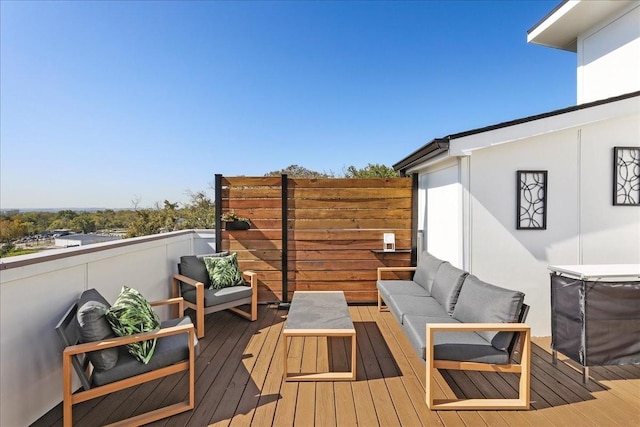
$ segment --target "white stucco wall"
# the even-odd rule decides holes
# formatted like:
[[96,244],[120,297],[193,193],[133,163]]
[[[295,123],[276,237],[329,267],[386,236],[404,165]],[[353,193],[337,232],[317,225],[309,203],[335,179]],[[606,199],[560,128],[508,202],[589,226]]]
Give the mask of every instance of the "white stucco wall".
[[640,146],[640,113],[609,121],[600,125],[582,127],[580,138],[582,144],[580,177],[581,187],[581,209],[580,214],[581,236],[581,263],[588,264],[611,263],[640,263],[640,206],[613,206],[613,177],[613,146]]
[[[536,336],[550,336],[550,299],[548,266],[562,264],[611,264],[640,263],[640,206],[613,206],[613,146],[640,146],[640,107],[637,97],[605,107],[598,107],[474,135],[451,141],[450,152],[465,156],[433,162],[420,168],[420,219],[427,250],[436,256],[463,268],[487,282],[524,292],[531,309],[527,322]],[[518,170],[548,170],[547,230],[516,230],[516,174]],[[597,116],[609,118],[600,120],[593,116]]]
[[580,104],[640,90],[640,3],[635,3],[618,15],[599,26],[591,29],[578,37],[577,102]]
[[[578,145],[577,130],[560,132],[546,136],[474,151],[470,158],[471,193],[470,262],[470,271],[483,280],[496,285],[525,292],[525,302],[531,307],[527,321],[536,336],[550,336],[550,302],[548,264],[577,264],[579,250],[578,227],[577,223],[578,209],[577,177],[578,173]],[[546,230],[516,230],[516,170],[548,170],[548,205]]]

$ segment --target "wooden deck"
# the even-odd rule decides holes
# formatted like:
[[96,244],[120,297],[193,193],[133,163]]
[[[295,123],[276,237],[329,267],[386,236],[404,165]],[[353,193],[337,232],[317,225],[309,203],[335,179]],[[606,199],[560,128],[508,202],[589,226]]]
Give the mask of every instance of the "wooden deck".
[[[243,425],[266,426],[430,426],[434,425],[457,426],[560,426],[625,426],[640,425],[640,366],[592,368],[590,384],[583,385],[580,372],[573,364],[561,363],[552,366],[548,339],[534,339],[532,363],[532,409],[528,411],[429,411],[425,403],[424,383],[425,365],[416,355],[390,313],[378,313],[375,306],[349,306],[357,333],[358,355],[357,382],[283,382],[283,354],[281,344],[281,332],[286,311],[264,305],[259,307],[259,320],[253,323],[227,312],[208,314],[206,337],[200,341],[200,354],[196,362],[196,409],[153,424],[159,426],[238,426]],[[74,421],[81,426],[93,426],[115,421],[163,403],[173,403],[186,394],[185,377],[178,375],[74,406]],[[441,372],[436,379],[443,398],[446,392],[469,397],[516,397],[517,377],[490,373]],[[327,369],[347,369],[350,348],[342,338],[326,339],[295,338],[289,348],[289,365],[304,370]],[[62,410],[60,405],[36,422],[34,426],[60,426]]]

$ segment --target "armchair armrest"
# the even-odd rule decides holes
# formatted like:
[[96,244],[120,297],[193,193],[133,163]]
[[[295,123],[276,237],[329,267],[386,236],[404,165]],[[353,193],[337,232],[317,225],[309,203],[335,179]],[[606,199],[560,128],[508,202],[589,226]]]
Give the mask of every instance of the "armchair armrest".
[[490,331],[513,332],[526,332],[530,331],[530,327],[523,323],[460,323],[456,324],[440,323],[432,323],[426,325],[427,329],[427,333],[431,332],[456,332],[454,331],[463,332]]
[[63,354],[65,357],[94,351],[117,347],[136,342],[139,342],[171,335],[176,335],[182,333],[188,333],[191,337],[193,343],[193,334],[195,334],[195,329],[193,324],[184,324],[143,333],[127,336],[110,338],[93,342],[77,344],[65,348]]
[[377,278],[378,280],[382,280],[382,276],[384,272],[398,272],[415,271],[417,267],[378,267],[377,270]]
[[196,288],[199,286],[205,287],[203,283],[196,280],[180,274],[174,274],[173,277],[173,281],[176,286],[178,281],[182,282],[187,285],[192,286]]
[[247,278],[254,293],[257,292],[257,273],[252,271],[243,271],[241,274]]
[[[204,291],[205,287],[204,284],[181,274],[174,274],[172,277],[172,298],[180,297],[181,294],[180,289],[180,282],[193,287],[196,289],[196,301],[204,301]],[[180,311],[174,311],[174,317],[178,317],[183,312],[183,308],[181,308]]]
[[178,306],[178,313],[183,313],[184,311],[184,299],[181,297],[173,297],[175,298],[171,298],[163,300],[159,300],[150,302],[151,307],[177,304]]

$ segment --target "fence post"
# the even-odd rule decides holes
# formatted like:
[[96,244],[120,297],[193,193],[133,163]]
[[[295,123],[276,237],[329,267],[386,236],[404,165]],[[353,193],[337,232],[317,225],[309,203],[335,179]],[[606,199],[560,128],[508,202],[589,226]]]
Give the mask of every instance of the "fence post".
[[221,252],[222,240],[221,224],[222,206],[222,174],[215,174],[214,184],[214,188],[215,196],[214,194],[215,210],[215,252]]
[[411,234],[411,266],[417,266],[417,248],[418,218],[418,212],[419,208],[418,203],[418,191],[419,177],[418,173],[412,173],[412,193]]
[[288,297],[288,178],[287,174],[282,174],[281,180],[282,180],[281,184],[282,194],[281,198],[282,212],[282,257],[282,302],[280,305],[281,308],[288,308],[289,304]]

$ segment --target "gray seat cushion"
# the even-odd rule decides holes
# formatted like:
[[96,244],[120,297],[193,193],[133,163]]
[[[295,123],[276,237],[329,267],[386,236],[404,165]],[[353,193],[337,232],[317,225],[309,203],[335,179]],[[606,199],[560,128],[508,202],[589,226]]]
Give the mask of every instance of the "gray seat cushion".
[[[204,303],[205,307],[213,306],[253,296],[252,295],[252,288],[249,286],[235,286],[218,289],[204,289]],[[190,286],[190,289],[183,293],[182,296],[185,300],[196,305],[196,289]]]
[[408,280],[377,280],[377,288],[385,301],[387,300],[388,296],[393,294],[398,295],[425,296],[431,296],[424,288],[414,281]]
[[[524,298],[524,293],[499,287],[482,281],[475,276],[469,274],[465,279],[452,316],[461,322],[470,323],[476,322],[481,323],[506,323],[517,322]],[[506,350],[513,336],[512,332],[479,331],[479,334],[496,348],[500,350]]]
[[443,262],[438,269],[435,276],[431,290],[432,295],[445,309],[450,315],[453,313],[463,282],[468,273],[451,265],[449,262]]
[[402,327],[406,335],[415,351],[423,360],[427,357],[425,355],[426,347],[426,323],[461,323],[447,315],[443,317],[437,317],[418,315],[413,315],[405,315]]
[[423,251],[419,257],[417,267],[414,275],[413,280],[422,286],[427,292],[431,293],[432,286],[438,269],[444,261],[441,260],[435,257],[426,251]]
[[[129,354],[125,346],[119,347],[119,355],[117,364],[111,369],[104,371],[94,370],[92,378],[92,386],[98,386],[107,384],[174,364],[189,358],[189,335],[184,333],[168,336],[157,339],[155,351],[148,364],[141,363]],[[168,321],[162,322],[161,328],[175,326],[181,322],[185,322],[184,318],[179,318]]]
[[435,334],[434,356],[436,360],[445,360],[464,361],[495,364],[505,364],[509,363],[509,357],[508,353],[497,349],[475,332],[444,332]]
[[[437,360],[444,360],[465,361],[496,364],[505,364],[509,362],[509,357],[508,353],[497,349],[475,332],[439,332],[434,334],[434,358]],[[405,317],[406,328],[404,324],[403,326],[412,344],[420,356],[426,360],[426,323],[460,323],[454,319],[447,320],[446,318],[436,319],[423,316],[415,316],[409,315]],[[421,336],[422,342],[417,341]],[[416,347],[419,343],[420,347]],[[413,340],[416,340],[415,345]]]
[[436,317],[450,317],[441,305],[432,297],[420,297],[409,295],[403,295],[391,294],[386,301],[389,308],[402,325],[404,322],[404,317],[407,315],[418,315]]

